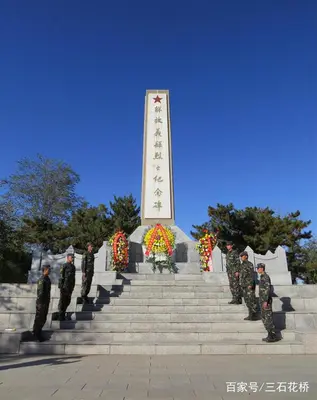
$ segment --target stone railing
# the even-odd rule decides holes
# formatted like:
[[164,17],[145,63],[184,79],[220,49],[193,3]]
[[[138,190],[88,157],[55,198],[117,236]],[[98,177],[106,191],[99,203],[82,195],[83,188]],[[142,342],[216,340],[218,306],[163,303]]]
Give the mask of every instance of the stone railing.
[[[60,269],[62,265],[66,262],[66,258],[69,253],[74,255],[74,262],[76,269],[76,281],[81,278],[81,272],[82,254],[75,253],[74,249],[71,245],[65,252],[65,253],[53,255],[49,250],[48,252],[34,251],[33,253],[31,269],[29,272],[28,283],[35,283],[41,274],[41,267],[46,264],[49,264],[51,267],[51,271],[50,276],[53,283],[57,283],[60,275]],[[111,249],[105,241],[95,256],[95,281],[99,280],[98,279],[98,275],[109,271],[110,267],[110,255]]]
[[[50,252],[42,252],[38,251],[33,253],[32,266],[29,275],[28,283],[35,283],[41,274],[41,266],[45,264],[50,264],[51,268],[51,279],[53,283],[57,283],[60,275],[60,268],[65,262],[68,253],[74,254],[74,261],[76,268],[76,280],[78,283],[81,279],[81,269],[82,255],[75,253],[74,249],[71,245],[63,254],[54,255]],[[270,275],[274,284],[283,285],[291,284],[291,276],[287,265],[286,252],[280,245],[273,253],[269,251],[264,255],[256,254],[249,246],[245,249],[249,255],[249,259],[256,267],[256,264],[262,262],[266,264],[266,270]],[[196,242],[192,241],[187,241],[177,245],[175,255],[175,260],[179,266],[186,265],[189,269],[187,273],[199,273],[200,268],[199,263],[199,255],[196,249]],[[95,275],[94,282],[100,283],[106,280],[108,283],[110,275],[114,274],[110,269],[111,248],[106,241],[95,255]],[[217,246],[214,248],[212,256],[213,274],[220,274],[226,272],[226,257]],[[135,243],[130,242],[130,262],[143,262],[144,254],[144,250],[139,243],[140,253],[139,257],[133,246]],[[137,255],[141,260],[133,260]]]
[[[271,277],[274,277],[275,284],[292,284],[291,275],[288,269],[287,259],[285,250],[280,246],[278,246],[273,254],[270,250],[264,255],[254,253],[254,252],[250,247],[246,247],[245,252],[246,250],[249,256],[249,261],[252,262],[255,267],[259,263],[264,263],[266,266],[266,270]],[[226,272],[226,255],[216,246],[212,254],[212,263],[214,272]]]

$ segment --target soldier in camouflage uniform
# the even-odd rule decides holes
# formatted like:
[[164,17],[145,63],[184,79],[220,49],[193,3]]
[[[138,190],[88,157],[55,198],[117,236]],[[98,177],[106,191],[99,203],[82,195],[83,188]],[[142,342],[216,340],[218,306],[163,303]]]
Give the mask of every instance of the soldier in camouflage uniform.
[[76,270],[73,261],[73,254],[67,254],[67,262],[61,267],[59,283],[58,288],[59,286],[60,292],[60,299],[58,307],[60,321],[65,320],[65,316],[67,308],[71,301],[72,292],[73,292],[75,284],[75,274]]
[[233,249],[233,243],[228,241],[226,246],[228,251],[226,257],[226,267],[229,283],[230,288],[232,295],[232,301],[229,302],[229,304],[242,304],[242,296],[240,284],[239,280],[240,262],[238,253]]
[[244,300],[249,311],[249,316],[243,319],[253,321],[258,320],[257,315],[257,304],[255,294],[255,275],[254,268],[252,263],[248,261],[248,253],[245,251],[239,254],[242,261],[240,269],[240,283],[242,290]]
[[44,265],[42,269],[42,275],[38,281],[37,286],[36,312],[33,328],[33,334],[36,340],[43,341],[44,339],[42,336],[42,329],[46,322],[50,302],[51,282],[49,277],[50,269],[50,265]]
[[88,295],[90,291],[94,273],[94,258],[93,247],[91,243],[88,243],[88,245],[87,252],[83,254],[82,263],[82,284],[81,295],[83,303],[89,303]]
[[276,335],[275,328],[273,320],[272,305],[272,292],[271,281],[269,275],[265,271],[265,264],[261,263],[256,266],[259,276],[260,274],[259,285],[259,299],[261,310],[261,315],[264,326],[268,333],[267,337],[262,339],[263,341],[270,342],[275,342],[279,340]]

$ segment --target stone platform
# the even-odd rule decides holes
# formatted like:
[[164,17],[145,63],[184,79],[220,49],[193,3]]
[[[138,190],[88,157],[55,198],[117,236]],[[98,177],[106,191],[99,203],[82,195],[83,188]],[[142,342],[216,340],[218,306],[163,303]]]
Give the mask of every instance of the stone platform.
[[[175,240],[176,248],[173,255],[173,259],[178,269],[178,274],[196,274],[200,273],[199,255],[196,249],[197,242],[192,241],[178,226],[174,225],[170,227],[175,236]],[[134,273],[134,272],[141,273],[153,273],[151,264],[146,262],[145,249],[142,244],[144,235],[151,226],[139,226],[129,237],[129,272]]]
[[[53,284],[51,304],[45,330],[48,341],[41,343],[25,341],[29,337],[25,332],[32,327],[35,311],[36,285],[0,285],[0,352],[5,353],[36,354],[227,354],[317,354],[317,285],[297,286],[275,285],[274,290],[275,296],[273,304],[275,321],[283,337],[282,341],[272,344],[263,343],[261,339],[266,335],[261,321],[251,322],[242,320],[248,314],[245,305],[228,305],[231,298],[228,285],[216,274],[135,274],[123,273],[110,285],[93,285],[91,291],[93,304],[84,306],[78,303],[77,298],[80,294],[80,285],[76,285],[69,311],[70,320],[63,322],[54,321],[52,317],[57,310],[59,295],[58,287]],[[11,332],[5,329],[16,329]]]

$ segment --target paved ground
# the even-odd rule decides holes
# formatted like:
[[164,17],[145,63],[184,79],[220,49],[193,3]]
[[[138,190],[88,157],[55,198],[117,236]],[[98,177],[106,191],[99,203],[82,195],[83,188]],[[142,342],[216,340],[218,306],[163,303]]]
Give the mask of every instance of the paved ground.
[[93,399],[124,400],[164,399],[191,400],[267,399],[271,398],[282,399],[316,399],[317,391],[317,376],[316,372],[317,356],[233,356],[114,356],[58,357],[54,356],[28,357],[0,357],[0,400],[89,400]]

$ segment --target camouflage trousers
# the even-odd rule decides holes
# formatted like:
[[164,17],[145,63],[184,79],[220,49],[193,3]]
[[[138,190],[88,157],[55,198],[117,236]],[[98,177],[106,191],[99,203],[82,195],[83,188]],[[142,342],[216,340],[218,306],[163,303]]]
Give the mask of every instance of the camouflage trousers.
[[60,317],[65,317],[65,314],[68,307],[71,301],[71,299],[72,293],[67,291],[61,290],[60,293],[60,298],[58,308],[59,313]]
[[246,287],[242,287],[243,297],[246,305],[249,311],[249,314],[256,314],[257,312],[257,305],[255,293],[255,289],[253,288],[249,288],[247,285]]
[[239,277],[236,277],[234,272],[230,271],[227,271],[228,278],[230,289],[232,295],[233,301],[238,302],[240,302],[242,297],[241,287],[239,281]]
[[266,330],[269,332],[275,332],[275,326],[273,320],[272,304],[270,303],[268,303],[268,305],[266,309],[263,308],[263,304],[261,304],[261,315],[262,321]]
[[40,335],[43,327],[45,324],[46,323],[49,306],[49,303],[45,304],[42,304],[37,302],[36,305],[36,311],[33,328],[33,333],[36,335]]
[[82,298],[83,298],[87,297],[90,291],[93,278],[93,274],[92,273],[88,273],[85,275],[85,279],[83,276],[82,280],[82,284],[81,293]]

